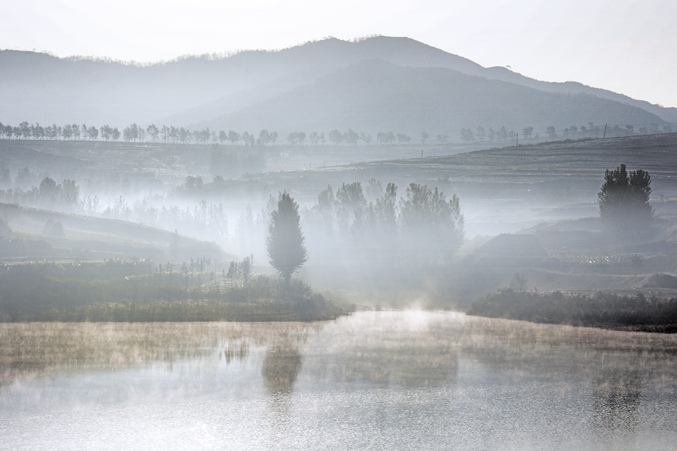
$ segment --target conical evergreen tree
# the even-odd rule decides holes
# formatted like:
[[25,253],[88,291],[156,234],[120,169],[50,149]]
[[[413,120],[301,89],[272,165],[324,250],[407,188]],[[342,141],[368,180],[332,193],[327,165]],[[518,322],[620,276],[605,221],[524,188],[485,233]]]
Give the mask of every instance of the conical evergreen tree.
[[267,241],[267,248],[271,264],[284,278],[288,285],[292,274],[307,261],[307,252],[304,243],[304,237],[300,225],[300,217],[298,213],[298,205],[288,193],[282,193],[279,200],[277,209],[271,213],[271,219]]

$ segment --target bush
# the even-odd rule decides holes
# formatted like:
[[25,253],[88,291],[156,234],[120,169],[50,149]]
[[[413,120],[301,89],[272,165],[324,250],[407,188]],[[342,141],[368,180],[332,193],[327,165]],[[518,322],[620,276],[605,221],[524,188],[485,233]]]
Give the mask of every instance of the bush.
[[558,291],[547,292],[515,291],[511,289],[503,289],[473,302],[467,314],[481,316],[521,320],[543,323],[563,324],[625,330],[668,332],[673,333],[677,332],[677,298],[664,299],[654,296],[647,298],[641,293],[626,296],[613,293],[599,292],[592,295],[566,294]]

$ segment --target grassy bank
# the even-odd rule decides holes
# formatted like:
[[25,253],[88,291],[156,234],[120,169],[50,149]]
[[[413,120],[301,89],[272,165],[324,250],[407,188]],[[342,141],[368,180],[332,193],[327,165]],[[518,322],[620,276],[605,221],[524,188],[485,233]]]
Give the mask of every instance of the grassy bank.
[[333,319],[351,312],[353,307],[340,304],[312,291],[308,285],[293,279],[289,285],[276,278],[259,276],[245,282],[223,279],[211,273],[187,272],[152,272],[147,264],[135,262],[123,265],[68,265],[46,264],[12,265],[0,267],[0,322],[40,321],[106,321],[129,322],[168,321],[309,321]]
[[620,330],[671,333],[677,333],[677,298],[660,298],[655,296],[647,297],[641,293],[626,295],[604,292],[599,292],[589,295],[558,292],[518,291],[510,289],[503,289],[473,302],[467,313],[471,315],[529,321],[539,323],[562,324]]

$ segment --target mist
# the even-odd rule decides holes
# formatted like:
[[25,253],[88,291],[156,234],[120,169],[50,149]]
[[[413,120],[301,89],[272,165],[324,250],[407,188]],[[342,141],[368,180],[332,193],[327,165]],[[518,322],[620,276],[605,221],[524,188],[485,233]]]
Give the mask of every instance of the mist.
[[[243,52],[226,57],[192,57],[144,66],[83,59],[62,59],[30,52],[0,52],[13,69],[0,77],[0,92],[7,95],[0,111],[0,337],[0,413],[13,444],[22,443],[24,406],[53,411],[82,404],[99,405],[128,428],[140,427],[115,416],[114,411],[137,412],[176,398],[182,419],[194,415],[195,399],[211,398],[203,427],[218,429],[222,410],[227,431],[244,447],[255,422],[263,425],[265,440],[252,440],[254,448],[318,446],[316,418],[325,418],[340,450],[370,445],[360,418],[379,430],[378,443],[392,446],[391,434],[417,448],[438,443],[470,447],[608,447],[625,438],[662,446],[674,436],[674,403],[655,401],[674,390],[674,355],[677,324],[677,138],[674,110],[582,85],[539,82],[506,70],[496,71],[405,38],[376,38],[350,42],[328,39],[277,52]],[[105,388],[83,397],[71,389],[103,367],[112,387],[138,380],[116,398]],[[516,433],[504,412],[520,410],[522,381],[535,393],[527,413]],[[453,435],[445,434],[449,413],[462,417],[456,405],[472,410]],[[223,433],[203,433],[205,449],[220,449]],[[52,376],[65,404],[43,395]],[[571,433],[582,410],[588,423],[580,438]],[[148,429],[166,438],[170,422],[158,421]],[[360,432],[353,440],[340,431],[346,423]],[[490,417],[500,426],[491,432],[481,419]],[[244,433],[233,423],[236,416],[247,419]],[[656,430],[656,416],[665,417],[665,429]],[[429,416],[434,426],[413,428]],[[49,437],[40,435],[33,444],[44,445]],[[212,401],[236,406],[237,414]]]

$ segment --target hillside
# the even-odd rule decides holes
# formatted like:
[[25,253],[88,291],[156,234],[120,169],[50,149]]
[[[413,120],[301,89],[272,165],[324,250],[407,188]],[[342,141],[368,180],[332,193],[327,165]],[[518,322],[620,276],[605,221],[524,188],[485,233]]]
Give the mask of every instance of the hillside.
[[[67,142],[1,140],[3,156],[12,155],[10,175],[26,163],[34,175],[33,187],[40,183],[41,170],[70,171],[81,188],[79,206],[54,206],[80,214],[51,212],[36,187],[18,197],[35,208],[2,205],[0,219],[11,229],[9,238],[4,230],[2,261],[99,261],[110,258],[146,258],[154,262],[183,261],[206,257],[227,262],[251,255],[265,269],[268,216],[275,194],[287,190],[300,205],[306,242],[311,256],[301,277],[327,289],[361,291],[393,301],[420,289],[442,302],[469,302],[489,290],[508,285],[518,271],[539,289],[576,290],[627,290],[652,285],[662,289],[666,283],[656,273],[674,274],[675,265],[677,202],[677,133],[606,139],[565,141],[468,151],[452,155],[432,156],[434,147],[410,146],[273,146],[233,149],[243,154],[263,150],[271,153],[265,170],[227,179],[208,177],[210,152],[227,146]],[[454,259],[462,264],[449,273],[445,265],[420,274],[358,241],[361,236],[328,224],[319,205],[320,194],[331,184],[334,193],[351,182],[361,182],[366,204],[375,204],[389,182],[396,185],[395,203],[401,206],[410,183],[423,184],[459,198],[466,240]],[[618,241],[604,233],[599,221],[597,199],[606,169],[612,169],[625,162],[630,170],[642,168],[652,174],[652,202],[659,219],[655,233],[646,238]],[[301,165],[319,153],[331,153],[337,164],[311,167]],[[212,241],[227,252],[240,255],[232,258],[223,256],[215,245],[183,237]],[[369,152],[392,152],[392,158],[368,159]],[[204,177],[201,183],[187,184],[187,175]],[[345,164],[363,152],[363,162]],[[176,230],[180,240],[175,247]]]
[[[596,201],[597,192],[603,181],[605,169],[614,169],[622,162],[630,168],[641,168],[651,172],[653,180],[654,196],[677,196],[677,133],[664,134],[588,140],[545,142],[538,144],[490,148],[447,155],[359,162],[338,166],[321,167],[294,172],[267,173],[260,176],[268,182],[283,185],[292,180],[309,184],[317,183],[321,190],[323,185],[355,180],[366,182],[370,178],[376,178],[384,182],[409,180],[427,184],[443,183],[453,186],[453,191],[469,197],[504,199],[509,197],[533,199],[550,196],[555,196],[572,201],[580,200],[582,196],[592,201]],[[259,176],[251,175],[248,180],[256,181]]]
[[663,124],[658,117],[639,108],[585,94],[556,94],[440,68],[419,68],[403,67],[378,60],[369,60],[340,70],[313,83],[283,95],[202,124],[214,129],[233,127],[237,129],[250,129],[265,128],[286,133],[298,130],[312,130],[351,129],[376,134],[380,131],[397,131],[417,138],[424,130],[433,136],[449,133],[454,141],[462,128],[474,129],[480,125],[488,130],[504,127],[510,130],[521,130],[526,124],[543,131],[550,125],[601,123],[622,124]]
[[216,244],[192,239],[164,230],[124,221],[84,216],[19,206],[12,204],[0,203],[0,216],[3,226],[10,227],[4,233],[0,233],[0,257],[3,263],[25,261],[91,261],[141,259],[160,263],[170,260],[178,262],[194,259],[208,258],[220,261],[227,257]]
[[[32,52],[0,51],[0,122],[83,123],[123,127],[133,122],[141,124],[160,123],[181,126],[260,130],[267,127],[283,134],[301,127],[305,131],[329,131],[349,122],[357,130],[373,133],[379,130],[403,131],[402,124],[415,123],[409,128],[418,133],[423,129],[440,130],[456,140],[460,127],[494,127],[514,123],[515,130],[544,123],[560,129],[576,124],[662,125],[677,120],[676,109],[663,108],[607,91],[572,83],[550,83],[533,80],[503,68],[484,68],[466,59],[406,38],[377,37],[353,42],[328,39],[278,51],[247,51],[224,57],[193,57],[143,66],[110,61],[71,58],[62,59]],[[472,91],[475,100],[483,109],[468,110],[468,102],[457,103],[453,93],[462,91],[473,77],[480,77]],[[535,122],[534,104],[541,110],[565,112],[548,116],[549,121]],[[392,78],[375,70],[372,60],[384,61]],[[378,98],[377,86],[383,88],[383,93],[395,93],[394,98]],[[266,111],[265,118],[254,122],[256,111]],[[419,70],[410,85],[407,80],[414,68]],[[380,121],[369,121],[376,114]]]

